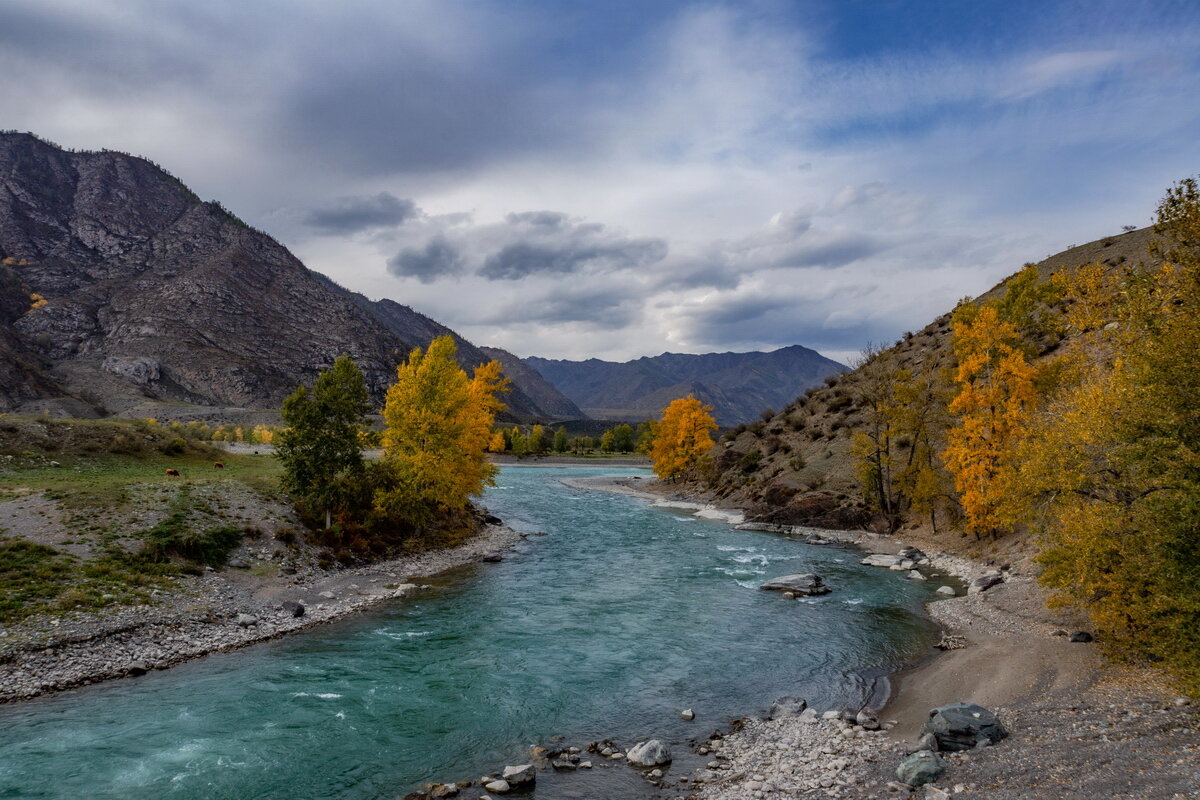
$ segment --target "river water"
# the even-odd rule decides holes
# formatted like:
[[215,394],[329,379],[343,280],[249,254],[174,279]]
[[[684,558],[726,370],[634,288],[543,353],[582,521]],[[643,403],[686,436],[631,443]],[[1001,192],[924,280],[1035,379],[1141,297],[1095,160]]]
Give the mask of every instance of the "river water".
[[[236,652],[207,657],[135,680],[124,680],[0,709],[0,798],[392,798],[429,781],[468,780],[508,764],[525,762],[530,744],[562,740],[580,745],[606,736],[626,744],[652,736],[680,743],[765,707],[778,695],[799,695],[820,709],[863,703],[878,676],[928,651],[934,631],[919,610],[932,589],[889,571],[860,566],[855,552],[730,527],[624,496],[568,488],[559,481],[568,476],[639,473],[629,469],[505,467],[484,503],[518,530],[539,531],[500,563],[466,567],[432,580],[436,588],[318,629]],[[637,797],[642,785],[627,766],[540,779],[538,797]],[[817,571],[834,589],[824,597],[793,601],[756,588],[767,577]],[[698,714],[695,722],[681,721],[679,710],[690,707]]]

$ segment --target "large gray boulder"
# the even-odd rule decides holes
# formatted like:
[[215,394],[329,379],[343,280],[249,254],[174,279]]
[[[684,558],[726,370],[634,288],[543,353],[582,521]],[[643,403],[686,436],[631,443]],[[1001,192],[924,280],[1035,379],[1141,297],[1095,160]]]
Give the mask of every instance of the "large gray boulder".
[[506,766],[503,771],[501,778],[514,788],[530,786],[534,784],[536,780],[536,770],[533,764],[526,764],[515,766]]
[[991,588],[1004,582],[1003,576],[999,573],[987,573],[971,581],[968,587],[968,594],[972,595],[984,592]]
[[901,556],[885,554],[871,554],[862,559],[860,563],[864,565],[888,568],[899,565],[905,559]]
[[922,750],[908,756],[902,760],[895,773],[899,781],[910,786],[921,786],[933,782],[944,773],[946,765],[942,758],[930,750]]
[[629,762],[635,766],[648,767],[653,767],[667,764],[671,762],[672,756],[668,747],[661,740],[653,739],[635,745],[627,751],[626,756]]
[[766,590],[779,590],[800,595],[822,595],[828,593],[830,589],[819,575],[810,573],[781,576],[770,580],[762,584],[760,588]]
[[997,743],[1008,734],[994,713],[978,705],[960,702],[946,705],[930,710],[930,720],[923,725],[921,732],[932,734],[936,739],[940,750],[953,752],[972,749],[981,741],[988,741],[990,745]]

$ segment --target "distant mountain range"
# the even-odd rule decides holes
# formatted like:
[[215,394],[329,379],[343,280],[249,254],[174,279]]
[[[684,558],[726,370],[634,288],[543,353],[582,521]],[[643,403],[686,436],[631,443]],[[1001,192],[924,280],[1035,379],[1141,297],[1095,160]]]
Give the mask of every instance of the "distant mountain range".
[[572,361],[528,357],[522,360],[590,416],[600,419],[639,420],[658,415],[671,400],[691,394],[713,407],[718,423],[731,426],[757,418],[763,410],[785,406],[809,388],[821,384],[826,377],[844,372],[848,368],[808,348],[796,345],[769,352],[690,354],[665,353],[621,363],[598,360]]
[[[341,353],[349,353],[361,367],[377,403],[394,377],[396,363],[437,335],[450,334],[458,341],[460,363],[471,369],[490,357],[443,325],[391,300],[371,301],[310,270],[270,236],[250,227],[214,202],[202,202],[177,179],[145,159],[115,152],[68,152],[27,133],[0,133],[0,409],[92,416],[112,414],[183,417],[202,407],[274,409],[297,384],[310,382]],[[511,419],[526,420],[560,417],[517,388],[506,396]],[[539,387],[542,399],[556,409],[572,406],[549,387]]]

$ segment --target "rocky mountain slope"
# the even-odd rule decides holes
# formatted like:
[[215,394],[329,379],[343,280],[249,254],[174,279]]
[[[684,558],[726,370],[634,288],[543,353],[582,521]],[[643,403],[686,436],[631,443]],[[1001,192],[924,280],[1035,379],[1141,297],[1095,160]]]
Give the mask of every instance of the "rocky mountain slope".
[[786,404],[807,388],[820,384],[825,377],[841,373],[847,368],[807,348],[797,345],[770,352],[691,354],[666,353],[622,363],[597,360],[569,361],[530,357],[523,360],[591,416],[604,419],[641,420],[658,414],[671,400],[691,394],[714,407],[717,420],[724,427],[755,419],[765,410]]
[[499,348],[485,346],[481,349],[489,359],[498,361],[502,364],[504,373],[512,380],[513,384],[529,397],[547,414],[561,420],[578,420],[585,419],[587,415],[574,403],[549,382],[535,369],[510,352]]
[[[272,409],[299,383],[310,382],[342,352],[357,360],[377,402],[393,378],[395,366],[413,348],[451,330],[395,302],[368,300],[311,271],[273,238],[246,225],[215,202],[202,202],[173,176],[146,160],[116,152],[68,152],[26,133],[0,133],[0,258],[8,270],[0,278],[0,409],[38,411],[47,408],[77,415],[139,412],[158,403]],[[511,415],[518,419],[548,416],[517,387],[507,397]],[[469,369],[488,359],[485,354],[458,336],[461,363]]]
[[[855,431],[863,429],[866,419],[863,397],[871,391],[872,369],[861,367],[827,379],[821,386],[791,400],[773,417],[730,431],[714,450],[714,474],[702,487],[725,502],[747,508],[751,517],[768,522],[852,529],[873,523],[863,501],[850,448]],[[897,369],[908,369],[915,375],[931,376],[955,364],[951,342],[951,314],[945,313],[917,332],[909,332],[873,360],[875,374],[894,374]],[[1148,228],[1098,240],[1051,256],[1036,264],[1043,279],[1058,270],[1096,263],[1116,267],[1123,264],[1156,263],[1147,256],[1148,246],[1156,234]],[[1003,281],[977,299],[989,300],[1005,290]],[[1043,342],[1043,356],[1054,351],[1057,342]]]

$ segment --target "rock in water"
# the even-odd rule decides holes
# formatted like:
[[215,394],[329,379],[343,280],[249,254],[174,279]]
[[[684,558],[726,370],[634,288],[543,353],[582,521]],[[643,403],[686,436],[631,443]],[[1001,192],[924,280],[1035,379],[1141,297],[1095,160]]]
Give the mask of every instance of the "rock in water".
[[936,594],[944,596],[954,597],[956,593],[953,587],[947,585],[943,585],[936,590]]
[[801,595],[820,595],[828,593],[830,590],[821,577],[810,573],[804,573],[777,577],[762,584],[760,588],[766,590],[781,590]]
[[952,752],[973,749],[979,741],[986,740],[991,744],[999,743],[1008,733],[994,714],[981,706],[962,702],[945,705],[931,710],[929,720],[921,729],[922,733],[930,733],[935,736],[940,750]]
[[627,751],[626,757],[631,764],[644,767],[652,767],[671,763],[672,757],[669,749],[661,740],[653,739],[635,745]]
[[884,554],[870,554],[859,562],[864,565],[888,568],[899,565],[904,559],[900,556]]
[[689,708],[690,709],[684,709],[680,714],[681,719],[685,720],[690,721],[695,719],[695,714],[693,710]]
[[502,774],[502,779],[514,788],[532,786],[536,779],[536,771],[533,764],[525,764],[516,766],[506,766]]
[[945,762],[934,752],[927,750],[923,750],[915,753],[902,760],[895,773],[899,781],[910,786],[921,786],[934,781],[945,772]]
[[508,782],[504,780],[497,780],[487,783],[484,787],[487,791],[502,794],[509,792],[511,788]]
[[434,799],[441,798],[452,797],[458,794],[460,788],[455,784],[452,783],[448,784],[432,784],[429,791],[429,796]]
[[787,717],[798,716],[806,710],[807,704],[804,699],[790,696],[777,698],[772,705],[769,713],[768,718],[773,719]]

